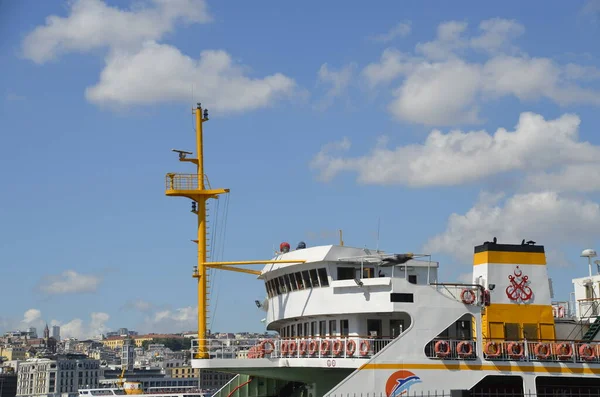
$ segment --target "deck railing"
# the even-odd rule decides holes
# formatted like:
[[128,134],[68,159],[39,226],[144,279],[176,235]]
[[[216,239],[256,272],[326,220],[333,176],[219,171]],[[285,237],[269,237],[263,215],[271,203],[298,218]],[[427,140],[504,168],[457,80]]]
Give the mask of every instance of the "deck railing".
[[486,341],[483,346],[484,357],[489,360],[510,361],[555,362],[596,363],[600,363],[600,343],[594,343],[575,341]]
[[[258,339],[206,339],[205,344],[209,352],[210,358],[229,359],[281,358],[356,358],[365,359],[374,356],[393,340],[392,338],[366,338],[358,337],[318,338],[276,338],[268,339],[264,338]],[[198,352],[199,344],[197,339],[192,341],[192,353],[195,357]]]
[[600,298],[586,298],[584,299],[578,299],[577,303],[579,307],[579,317],[583,319],[596,318],[600,313]]
[[[198,189],[198,174],[185,174],[167,173],[165,179],[165,190],[194,190]],[[210,189],[210,183],[206,175],[204,175],[204,180],[205,188]]]
[[428,358],[444,360],[473,360],[477,358],[477,345],[475,341],[471,340],[455,340],[441,339],[439,340],[434,340],[428,343],[425,348],[425,353]]

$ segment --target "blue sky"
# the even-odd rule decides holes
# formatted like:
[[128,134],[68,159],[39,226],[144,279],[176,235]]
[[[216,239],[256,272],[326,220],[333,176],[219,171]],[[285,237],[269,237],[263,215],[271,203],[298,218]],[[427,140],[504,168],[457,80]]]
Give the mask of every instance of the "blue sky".
[[[343,229],[346,245],[376,246],[377,223],[381,220],[379,248],[395,252],[428,252],[441,263],[444,281],[463,280],[470,271],[472,246],[497,235],[501,242],[519,242],[524,237],[545,245],[557,299],[568,299],[571,278],[584,274],[588,266],[578,255],[583,248],[599,248],[600,226],[600,54],[596,38],[600,33],[599,1],[479,3],[415,2],[301,2],[228,3],[193,0],[123,2],[94,0],[0,2],[0,129],[2,133],[0,164],[5,171],[0,206],[0,259],[5,306],[0,317],[0,330],[53,323],[63,325],[63,334],[82,337],[121,327],[161,332],[195,329],[196,288],[190,272],[195,261],[194,224],[188,200],[164,197],[164,173],[193,171],[177,161],[170,148],[194,149],[191,107],[198,100],[207,106],[212,117],[205,130],[206,170],[213,185],[231,188],[225,239],[219,257],[225,260],[268,258],[280,241],[305,241],[310,245],[336,243],[336,229]],[[223,272],[216,274],[213,301],[218,305],[211,329],[219,331],[261,330],[263,313],[252,302],[264,296],[264,286],[250,276]]]

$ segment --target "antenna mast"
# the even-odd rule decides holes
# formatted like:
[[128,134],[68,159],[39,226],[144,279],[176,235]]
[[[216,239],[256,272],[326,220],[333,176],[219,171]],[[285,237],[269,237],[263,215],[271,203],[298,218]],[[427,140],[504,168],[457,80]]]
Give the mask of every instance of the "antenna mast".
[[193,153],[177,150],[172,150],[179,153],[179,161],[194,163],[197,167],[197,174],[177,174],[169,173],[166,177],[166,196],[173,196],[186,197],[192,199],[192,213],[197,214],[197,264],[194,268],[193,277],[197,279],[198,285],[198,353],[196,358],[204,359],[209,357],[206,341],[207,337],[207,308],[208,304],[207,293],[207,272],[209,263],[207,263],[207,232],[206,205],[207,200],[213,198],[217,199],[219,195],[228,193],[230,189],[211,189],[204,172],[203,155],[203,123],[208,121],[208,111],[202,108],[200,102],[194,110],[196,125],[196,158],[186,158]]

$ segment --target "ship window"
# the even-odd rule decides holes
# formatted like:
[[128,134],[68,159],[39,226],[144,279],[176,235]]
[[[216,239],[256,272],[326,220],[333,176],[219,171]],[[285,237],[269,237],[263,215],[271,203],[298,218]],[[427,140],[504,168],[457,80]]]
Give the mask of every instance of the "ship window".
[[329,286],[327,274],[327,272],[325,268],[321,268],[317,270],[320,282],[321,287],[325,287]]
[[321,337],[325,337],[326,335],[326,322],[327,321],[323,320],[319,322],[319,336]]
[[520,339],[519,324],[517,323],[506,323],[505,326],[505,336],[506,340],[512,341],[516,341]]
[[316,269],[312,269],[308,272],[310,272],[310,275],[313,287],[319,287],[319,280]]
[[374,268],[368,267],[364,267],[362,273],[362,278],[373,278],[374,276]]
[[341,336],[348,336],[349,334],[349,320],[345,319],[344,320],[340,320],[340,332]]
[[275,297],[277,293],[276,292],[276,288],[274,279],[269,281],[271,293],[272,297]]
[[304,284],[306,288],[311,288],[311,282],[310,278],[309,273],[306,269],[305,271],[302,271],[302,275]]
[[311,329],[310,336],[313,337],[316,335],[317,331],[317,323],[318,322],[314,321],[312,322],[311,323]]
[[330,320],[329,323],[329,335],[332,336],[336,336],[337,332],[337,320]]
[[354,279],[355,275],[355,268],[351,267],[338,267],[337,270],[337,279],[340,280],[350,280]]
[[292,328],[288,325],[286,328],[286,335],[287,337],[294,336],[289,332],[291,331],[290,328]]
[[297,285],[293,274],[287,274],[285,275],[286,283],[289,287],[287,288],[291,291],[296,291],[297,289]]
[[296,273],[293,274],[293,275],[295,279],[299,290],[305,289],[304,288],[304,284],[300,273],[298,272]]
[[269,288],[268,282],[269,281],[265,282],[265,286],[267,294],[270,299],[271,295]]
[[279,279],[277,278],[278,279],[274,279],[276,294],[276,295],[280,295],[282,293],[281,291],[280,282],[279,284]]
[[417,275],[408,275],[408,282],[412,284],[417,284]]
[[307,321],[305,324],[304,322],[304,328],[303,332],[304,330],[303,336],[309,336],[309,332],[308,323]]
[[413,303],[414,301],[414,295],[411,293],[391,293],[390,296],[390,302],[396,302]]
[[536,324],[523,324],[523,338],[530,340],[537,340],[539,339],[538,330],[538,325]]
[[288,292],[290,292],[292,291],[289,279],[289,277],[287,274],[281,277],[285,280],[284,281],[286,287],[286,291]]
[[285,280],[283,276],[280,276],[278,279],[281,286],[282,295],[288,292],[287,286],[286,285]]
[[299,336],[299,337],[303,335],[302,332],[302,325],[303,324],[299,323],[297,325],[297,336]]

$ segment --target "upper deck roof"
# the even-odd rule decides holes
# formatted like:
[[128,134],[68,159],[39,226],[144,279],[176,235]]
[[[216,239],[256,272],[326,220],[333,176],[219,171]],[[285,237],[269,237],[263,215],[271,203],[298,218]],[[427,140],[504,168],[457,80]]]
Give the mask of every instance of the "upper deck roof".
[[[381,263],[381,256],[391,256],[392,254],[372,249],[333,245],[326,245],[324,246],[318,246],[294,250],[287,253],[275,256],[272,260],[292,260],[297,259],[306,263],[304,264],[323,262],[347,262],[371,264]],[[265,265],[260,274],[262,274],[292,266],[297,266],[303,263],[274,263]],[[425,266],[422,261],[414,260],[407,261],[412,266]],[[438,262],[426,262],[432,267],[438,267]]]

